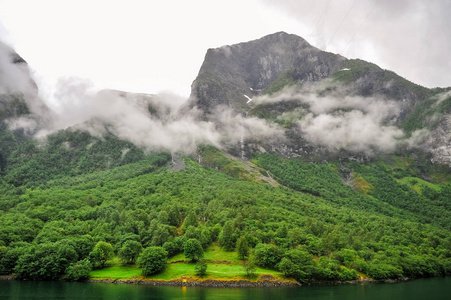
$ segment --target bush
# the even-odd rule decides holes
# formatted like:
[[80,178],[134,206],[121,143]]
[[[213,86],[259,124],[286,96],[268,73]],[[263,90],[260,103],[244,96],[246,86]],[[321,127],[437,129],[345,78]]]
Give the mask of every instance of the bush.
[[162,271],[165,269],[167,262],[167,257],[168,253],[161,247],[152,246],[144,249],[138,258],[138,266],[143,269],[142,275],[148,276]]
[[275,268],[276,265],[280,262],[281,258],[281,253],[280,249],[276,246],[271,244],[259,244],[255,247],[254,251],[255,259],[258,265],[259,265],[266,268]]
[[88,258],[83,260],[79,261],[70,265],[67,269],[66,272],[66,279],[72,280],[74,281],[87,280],[92,269],[92,265]]
[[354,280],[358,278],[358,275],[356,271],[354,270],[349,269],[342,267],[341,266],[340,275],[340,280],[345,281],[349,281]]
[[369,267],[368,274],[371,277],[376,280],[389,279],[394,279],[399,278],[403,276],[402,270],[395,266],[390,265],[380,263],[382,264],[373,264]]
[[301,282],[305,282],[310,280],[313,278],[315,271],[315,263],[312,255],[307,252],[296,249],[294,249],[287,252],[284,257],[278,265],[279,270],[287,277],[292,277]]
[[246,274],[246,275],[248,278],[252,278],[255,274],[256,267],[255,262],[255,260],[253,256],[250,256],[248,260],[243,263],[243,266],[245,270]]
[[201,277],[202,277],[206,274],[207,268],[207,264],[204,259],[200,259],[197,263],[194,269],[195,270],[195,274]]

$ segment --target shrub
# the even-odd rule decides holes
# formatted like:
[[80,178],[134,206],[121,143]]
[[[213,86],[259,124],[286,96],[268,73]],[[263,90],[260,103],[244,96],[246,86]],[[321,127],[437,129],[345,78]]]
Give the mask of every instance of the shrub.
[[207,264],[204,259],[200,259],[197,263],[194,270],[195,270],[195,274],[201,277],[202,277],[206,274],[207,268]]
[[280,262],[281,258],[281,253],[280,249],[276,246],[271,244],[259,244],[254,248],[254,253],[257,264],[263,267],[268,268],[275,268],[276,265]]
[[246,272],[246,276],[249,278],[253,277],[255,274],[256,267],[255,262],[255,260],[253,256],[250,256],[248,260],[243,263],[243,266]]
[[89,273],[90,273],[92,269],[92,265],[88,258],[85,259],[72,264],[67,268],[66,273],[66,279],[77,281],[89,279]]

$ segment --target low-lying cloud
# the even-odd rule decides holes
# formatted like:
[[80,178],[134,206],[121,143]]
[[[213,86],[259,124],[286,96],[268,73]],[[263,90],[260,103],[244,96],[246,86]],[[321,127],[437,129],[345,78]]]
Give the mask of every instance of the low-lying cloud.
[[[52,125],[40,131],[40,135],[44,136],[61,129],[83,130],[100,137],[108,132],[113,134],[121,139],[129,141],[139,147],[149,150],[166,150],[174,152],[191,153],[201,144],[209,144],[220,148],[241,142],[248,139],[259,140],[283,136],[283,131],[276,125],[257,118],[247,118],[237,115],[227,108],[221,107],[212,115],[211,122],[198,117],[199,112],[194,109],[190,111],[179,110],[186,100],[170,93],[156,95],[136,94],[110,90],[95,91],[88,81],[75,78],[66,78],[59,81],[53,94],[54,113]],[[15,126],[28,125],[24,122],[14,122]]]
[[300,107],[281,116],[291,119],[296,125],[296,130],[312,143],[321,145],[333,149],[347,149],[353,151],[362,151],[371,153],[375,150],[386,152],[393,151],[404,136],[404,132],[394,125],[401,111],[401,107],[397,102],[371,97],[349,96],[339,92],[330,93],[321,96],[313,87],[302,90],[289,88],[273,96],[255,97],[254,101],[258,103],[272,103],[287,100],[295,100],[300,102]]

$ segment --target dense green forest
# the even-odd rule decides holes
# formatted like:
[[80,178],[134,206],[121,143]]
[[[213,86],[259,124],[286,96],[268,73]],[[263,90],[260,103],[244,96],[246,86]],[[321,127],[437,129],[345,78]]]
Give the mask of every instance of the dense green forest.
[[[146,153],[130,144],[108,136],[101,139],[79,131],[62,131],[50,137],[44,146],[32,140],[14,142],[18,137],[3,131],[1,139],[10,139],[11,149],[4,149],[0,191],[0,274],[13,274],[22,279],[86,279],[92,269],[103,268],[112,256],[118,256],[124,264],[139,264],[149,274],[164,269],[166,258],[183,252],[194,261],[201,261],[203,250],[217,242],[225,251],[236,251],[244,263],[281,271],[285,276],[301,282],[351,280],[364,276],[376,279],[390,279],[451,275],[451,184],[449,168],[435,166],[426,168],[409,156],[395,156],[368,163],[344,162],[310,163],[297,159],[285,159],[273,154],[259,154],[247,163],[236,160],[211,147],[200,147],[201,160],[184,157],[185,168],[176,172],[171,170],[171,153]],[[278,182],[259,180],[259,176],[272,178]],[[149,265],[149,261],[160,261],[159,265]],[[252,174],[245,166],[257,172]]]

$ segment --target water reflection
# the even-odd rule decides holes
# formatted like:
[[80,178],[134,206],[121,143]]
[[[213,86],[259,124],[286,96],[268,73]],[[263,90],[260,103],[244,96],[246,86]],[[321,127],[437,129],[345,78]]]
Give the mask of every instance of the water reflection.
[[160,299],[164,300],[173,299],[197,299],[206,300],[213,299],[217,300],[228,299],[305,299],[326,300],[345,299],[349,300],[366,299],[402,300],[431,299],[445,299],[451,295],[451,277],[418,280],[395,284],[350,285],[334,286],[321,286],[294,288],[255,288],[233,289],[190,287],[173,287],[142,285],[110,284],[102,283],[80,283],[60,282],[0,281],[0,299],[92,299],[127,300]]

